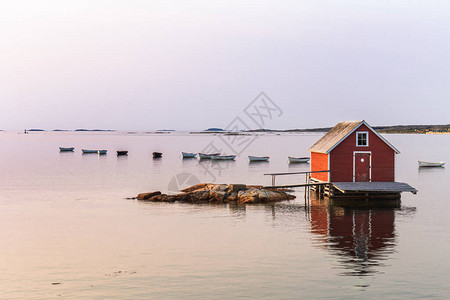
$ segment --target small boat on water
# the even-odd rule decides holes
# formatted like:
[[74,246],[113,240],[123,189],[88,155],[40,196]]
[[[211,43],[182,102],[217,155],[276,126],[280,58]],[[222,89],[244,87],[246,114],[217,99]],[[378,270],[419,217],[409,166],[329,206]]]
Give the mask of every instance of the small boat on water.
[[250,161],[250,162],[257,161],[267,161],[271,158],[268,156],[248,156],[248,157]]
[[162,153],[160,152],[153,152],[153,158],[161,158],[162,157]]
[[82,153],[85,154],[89,154],[96,153],[97,155],[98,151],[99,150],[92,150],[86,149],[82,149]]
[[117,153],[118,156],[127,155],[128,153],[128,151],[126,150],[118,150]]
[[420,167],[443,167],[445,163],[446,162],[430,162],[422,161],[418,161],[419,168]]
[[82,149],[82,153],[85,154],[106,154],[107,152],[107,150],[98,150],[86,149]]
[[59,147],[60,152],[69,152],[74,151],[74,147]]
[[308,157],[294,157],[288,156],[289,162],[292,163],[305,163],[309,162],[310,158]]
[[214,160],[234,160],[236,156],[237,155],[214,155],[216,156],[211,156],[211,159]]
[[198,153],[200,159],[212,159],[213,156],[218,156],[221,154],[219,153],[214,153],[210,154]]
[[184,158],[196,158],[197,154],[195,153],[190,153],[182,152],[183,159]]

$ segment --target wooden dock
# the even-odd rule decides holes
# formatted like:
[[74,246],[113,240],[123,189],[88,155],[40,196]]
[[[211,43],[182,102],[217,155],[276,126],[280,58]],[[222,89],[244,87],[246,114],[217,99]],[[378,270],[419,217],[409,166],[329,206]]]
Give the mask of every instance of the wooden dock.
[[[305,205],[307,199],[309,199],[311,191],[315,193],[320,198],[351,200],[366,200],[364,201],[381,200],[393,201],[396,203],[400,200],[402,192],[410,192],[414,194],[418,192],[415,188],[406,183],[400,182],[327,182],[318,180],[311,178],[311,173],[316,173],[331,172],[328,170],[323,171],[298,172],[278,173],[268,173],[263,175],[272,176],[272,185],[263,187],[264,189],[277,188],[292,188],[301,187],[305,189]],[[291,175],[295,175],[298,174],[306,174],[305,183],[282,185],[276,185],[276,176]]]
[[372,193],[381,192],[411,192],[416,195],[417,190],[408,184],[401,182],[335,182],[331,184],[333,184],[334,188],[345,194],[347,193],[364,192],[362,193],[369,192],[374,192]]
[[[320,197],[354,199],[401,199],[401,192],[409,192],[416,194],[418,191],[407,183],[399,182],[333,182],[328,185],[326,185],[321,190],[320,186],[312,187],[312,190],[318,193]],[[318,184],[323,183],[320,181],[312,180],[312,183],[316,183]]]

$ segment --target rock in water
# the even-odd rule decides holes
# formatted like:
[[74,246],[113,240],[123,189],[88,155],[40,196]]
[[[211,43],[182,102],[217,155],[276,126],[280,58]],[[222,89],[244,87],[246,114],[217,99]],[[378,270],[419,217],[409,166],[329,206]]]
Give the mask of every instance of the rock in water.
[[136,198],[138,200],[146,200],[158,195],[161,195],[161,192],[159,191],[155,191],[157,192],[147,193],[143,193],[139,194]]
[[240,190],[237,195],[237,199],[239,203],[258,203],[259,198],[259,194],[261,191],[262,190],[252,189],[247,189],[245,190]]
[[219,184],[201,183],[185,189],[180,194],[174,195],[161,194],[159,191],[151,193],[142,193],[137,196],[137,200],[142,200],[158,202],[175,202],[175,201],[191,203],[247,203],[251,204],[258,203],[264,203],[294,199],[296,197],[283,191],[275,189],[268,190],[258,186],[248,186],[241,184],[235,184],[229,185],[223,184]]
[[211,184],[205,183],[200,183],[184,189],[180,191],[183,192],[189,192],[201,189]]
[[247,188],[247,186],[243,184],[232,184],[229,186],[230,192],[238,192],[242,190],[246,190]]

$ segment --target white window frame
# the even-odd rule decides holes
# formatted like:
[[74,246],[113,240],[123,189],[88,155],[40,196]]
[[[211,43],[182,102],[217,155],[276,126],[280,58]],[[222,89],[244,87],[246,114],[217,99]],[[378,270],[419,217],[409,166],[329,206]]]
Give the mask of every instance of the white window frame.
[[369,182],[371,182],[372,178],[372,151],[354,151],[353,154],[353,182],[355,182],[356,173],[355,164],[356,154],[369,154],[370,159],[369,164]]
[[[369,147],[369,132],[367,131],[357,131],[356,134],[356,146],[359,147]],[[365,145],[358,145],[358,135],[361,134],[366,134],[366,138],[367,144]]]

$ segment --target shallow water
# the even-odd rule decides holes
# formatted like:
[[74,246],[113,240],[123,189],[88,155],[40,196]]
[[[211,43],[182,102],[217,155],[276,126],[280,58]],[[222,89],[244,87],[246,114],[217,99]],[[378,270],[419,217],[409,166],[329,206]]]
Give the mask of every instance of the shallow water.
[[[305,208],[302,189],[297,190],[297,200],[269,205],[250,205],[246,206],[149,203],[124,199],[148,191],[175,192],[178,188],[198,182],[270,184],[270,177],[262,175],[267,172],[308,170],[308,164],[288,165],[287,156],[306,156],[308,148],[322,135],[318,134],[290,134],[258,136],[245,150],[237,149],[234,141],[210,135],[98,133],[46,132],[24,134],[8,132],[0,134],[0,241],[0,278],[2,299],[40,298],[141,299],[181,298],[186,299],[211,298],[217,299],[250,298],[277,299],[320,298],[381,298],[399,299],[412,298],[449,298],[450,290],[447,280],[450,265],[447,255],[450,251],[450,203],[444,187],[450,182],[446,169],[418,169],[417,160],[450,161],[450,135],[386,135],[387,139],[402,152],[397,157],[396,180],[407,182],[419,190],[417,195],[403,193],[401,209],[346,209],[313,202],[313,206]],[[234,162],[201,162],[196,159],[182,160],[180,151],[199,152],[212,145],[232,154],[230,147],[243,152]],[[107,156],[81,155],[81,148],[109,149]],[[246,155],[270,155],[269,163],[249,164]],[[278,178],[277,183],[304,182],[303,176]],[[76,147],[74,153],[59,153],[58,146]],[[115,150],[129,149],[129,156],[116,157]],[[152,151],[163,151],[163,158],[156,160],[151,158]]]

